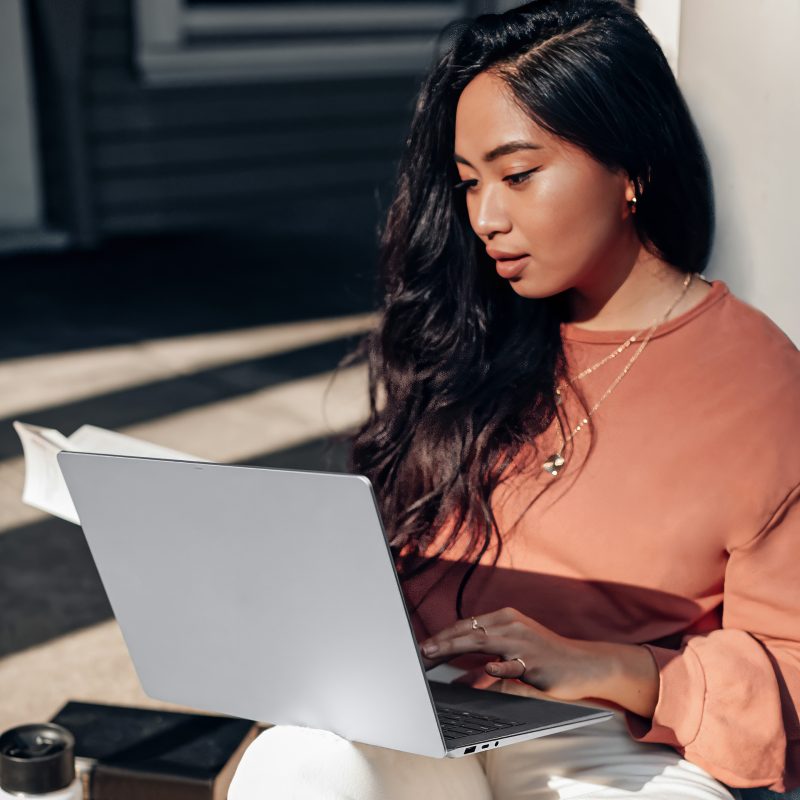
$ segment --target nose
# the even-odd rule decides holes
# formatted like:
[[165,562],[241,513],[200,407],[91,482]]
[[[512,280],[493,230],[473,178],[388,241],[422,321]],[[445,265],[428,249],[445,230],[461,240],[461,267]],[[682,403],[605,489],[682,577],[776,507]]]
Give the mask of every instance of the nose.
[[476,205],[473,210],[472,225],[476,235],[490,239],[497,233],[507,233],[510,229],[511,223],[501,198],[501,187],[487,186],[476,200]]

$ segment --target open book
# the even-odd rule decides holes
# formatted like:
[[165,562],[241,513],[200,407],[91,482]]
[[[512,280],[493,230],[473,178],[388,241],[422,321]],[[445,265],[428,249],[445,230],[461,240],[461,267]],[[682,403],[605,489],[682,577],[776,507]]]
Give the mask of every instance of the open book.
[[13,425],[21,441],[25,458],[25,480],[22,499],[24,503],[76,524],[80,522],[56,458],[58,452],[64,450],[95,453],[196,461],[208,460],[102,428],[85,424],[67,438],[57,430],[15,421]]

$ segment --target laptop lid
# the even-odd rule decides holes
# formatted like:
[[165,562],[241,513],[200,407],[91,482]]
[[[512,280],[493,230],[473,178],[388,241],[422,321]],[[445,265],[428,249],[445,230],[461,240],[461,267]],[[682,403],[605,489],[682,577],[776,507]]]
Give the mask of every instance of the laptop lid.
[[64,451],[57,456],[102,581],[145,693],[152,697],[209,711],[271,722],[325,728],[349,739],[438,758],[446,753],[427,682],[369,480],[361,476],[82,453]]

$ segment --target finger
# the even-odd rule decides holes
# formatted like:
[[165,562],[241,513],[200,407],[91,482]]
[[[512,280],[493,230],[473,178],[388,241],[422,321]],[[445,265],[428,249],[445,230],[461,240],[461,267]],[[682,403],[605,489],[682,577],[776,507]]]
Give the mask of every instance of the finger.
[[434,644],[438,645],[445,641],[468,635],[475,631],[482,633],[486,631],[485,626],[481,627],[479,622],[477,628],[473,625],[472,618],[460,620],[451,626],[441,630],[423,643],[423,647],[428,644]]
[[493,630],[505,625],[517,618],[518,614],[514,609],[508,608],[504,608],[492,612],[484,613],[466,618],[460,620],[448,629],[453,635],[463,635],[467,634],[478,626]]
[[[478,617],[461,620],[450,627],[442,630],[422,643],[421,648],[425,649],[429,646],[440,646],[445,642],[468,636],[475,636],[478,643],[483,642],[490,636],[499,636],[505,638],[524,633],[524,627],[516,620],[500,616],[501,612],[496,612],[492,623],[492,615]],[[473,626],[472,619],[477,621],[478,627]]]
[[510,678],[523,679],[526,672],[526,669],[520,661],[516,659],[511,659],[507,660],[491,661],[485,665],[486,671],[495,678]]
[[427,671],[449,660],[453,656],[446,656],[426,657],[420,650],[420,658],[423,664],[423,668]]
[[483,631],[470,631],[469,633],[459,636],[444,636],[440,634],[424,642],[421,647],[422,656],[439,660],[464,652],[474,652],[479,650],[489,637]]
[[435,657],[437,660],[465,653],[481,652],[499,656],[507,652],[513,647],[513,643],[503,637],[491,636],[480,631],[470,631],[469,634],[449,639],[438,639],[430,640],[422,646],[422,655],[429,658]]
[[448,656],[442,656],[438,650],[438,645],[435,653],[427,654],[423,648],[428,646],[428,642],[418,647],[418,652],[424,668],[426,671],[444,662],[448,659]]
[[430,638],[438,641],[457,637],[467,635],[474,630],[478,630],[482,627],[488,631],[490,625],[496,627],[500,624],[508,621],[505,616],[506,609],[503,610],[461,619],[452,625],[438,632],[435,636]]
[[462,653],[488,653],[492,655],[505,655],[531,649],[533,643],[520,637],[517,630],[511,624],[499,629],[492,635],[480,630],[471,630],[462,636],[456,636],[446,637],[438,634],[423,642],[419,647],[422,658],[435,659],[440,661],[444,658],[451,658]]
[[500,654],[495,647],[498,640],[503,641],[506,647],[506,652],[517,652],[523,649],[530,649],[532,643],[522,638],[513,623],[493,629],[492,633],[480,629],[474,630],[470,629],[462,635],[447,635],[443,632],[423,642],[420,646],[421,653],[425,656],[438,658],[443,654],[450,655],[463,652],[483,652],[493,654]]

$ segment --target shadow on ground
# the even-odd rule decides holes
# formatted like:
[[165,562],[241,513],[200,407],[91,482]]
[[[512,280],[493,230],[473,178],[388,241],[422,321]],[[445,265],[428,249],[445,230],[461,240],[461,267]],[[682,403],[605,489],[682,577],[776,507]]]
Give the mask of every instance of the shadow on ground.
[[[108,241],[96,251],[22,255],[0,258],[6,302],[0,320],[0,360],[168,337],[346,315],[374,309],[375,244],[367,237],[361,242],[342,236],[266,239],[254,233],[228,231]],[[0,658],[111,617],[111,610],[80,527],[49,517],[2,533],[0,544]],[[272,356],[246,360],[48,408],[22,416],[25,421],[59,429],[67,435],[85,422],[116,429],[334,369],[356,340],[345,338]],[[346,460],[345,445],[321,440],[248,460],[262,466],[343,471]],[[8,418],[0,420],[0,459],[20,456],[21,448]]]
[[374,308],[375,244],[366,236],[360,241],[348,237],[262,238],[251,232],[226,231],[110,240],[94,251],[19,255],[0,258],[6,302],[0,324],[0,359],[127,343],[142,340],[357,313]]

